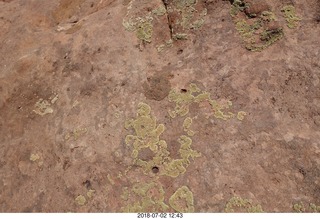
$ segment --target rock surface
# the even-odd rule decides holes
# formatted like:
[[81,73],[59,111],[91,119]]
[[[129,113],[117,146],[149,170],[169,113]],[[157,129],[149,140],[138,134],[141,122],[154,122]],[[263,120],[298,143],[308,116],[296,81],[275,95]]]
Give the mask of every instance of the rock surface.
[[[169,0],[165,1],[111,0],[62,0],[58,1],[40,0],[1,0],[0,8],[0,212],[59,212],[184,211],[207,212],[244,211],[286,212],[299,211],[320,211],[320,46],[320,2],[316,0],[266,0],[261,2],[268,5],[276,17],[276,24],[285,35],[259,52],[248,51],[236,25],[237,19],[245,19],[250,28],[254,18],[248,18],[240,9],[232,8],[231,1],[215,0]],[[125,127],[126,121],[139,117],[145,121],[147,107],[138,109],[142,102],[150,107],[150,117],[156,122],[142,123],[140,127]],[[289,29],[281,8],[293,4],[297,18]],[[134,135],[136,147],[126,140]],[[272,33],[267,32],[262,40],[268,40]],[[253,36],[261,36],[259,30],[254,30]],[[173,116],[173,110],[182,114]],[[146,130],[144,135],[137,132]]]

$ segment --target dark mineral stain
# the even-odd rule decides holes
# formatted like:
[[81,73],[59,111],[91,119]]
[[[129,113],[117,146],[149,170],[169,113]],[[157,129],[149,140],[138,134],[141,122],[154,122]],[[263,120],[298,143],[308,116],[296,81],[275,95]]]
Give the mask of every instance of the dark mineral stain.
[[158,101],[162,100],[166,97],[167,97],[171,89],[171,84],[170,84],[168,75],[158,73],[146,79],[148,80],[143,84],[144,94],[145,95],[147,99],[157,100]]

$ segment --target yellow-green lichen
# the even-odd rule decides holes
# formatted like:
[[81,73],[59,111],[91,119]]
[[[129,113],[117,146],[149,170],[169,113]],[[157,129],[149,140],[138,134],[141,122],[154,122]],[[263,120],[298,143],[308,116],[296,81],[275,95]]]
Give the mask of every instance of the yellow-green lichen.
[[299,25],[299,21],[302,20],[296,14],[295,7],[292,5],[286,5],[288,6],[284,6],[281,10],[282,11],[287,22],[287,26],[292,29],[297,27]]
[[231,102],[229,101],[227,105],[223,105],[214,100],[212,100],[209,93],[205,91],[201,91],[195,84],[190,84],[188,89],[184,89],[186,90],[182,92],[178,92],[175,90],[171,90],[168,96],[170,102],[174,102],[176,104],[174,110],[169,110],[168,112],[171,117],[174,118],[177,116],[184,116],[188,114],[189,112],[189,108],[190,104],[194,103],[207,102],[211,107],[212,112],[210,113],[216,118],[226,120],[234,117],[234,114],[232,112],[228,112],[224,113],[223,111],[229,108]]
[[306,210],[303,204],[304,203],[297,203],[293,205],[293,208],[294,212],[301,213],[305,212]]
[[177,191],[170,197],[169,202],[170,206],[175,210],[178,212],[185,213],[190,213],[194,212],[194,205],[193,194],[187,186],[182,186],[181,188],[177,189]]
[[267,48],[282,38],[284,34],[281,27],[277,21],[276,15],[271,11],[262,11],[258,17],[256,13],[252,16],[248,15],[245,10],[246,8],[251,7],[245,1],[239,0],[235,0],[231,6],[230,13],[233,18],[235,25],[236,29],[239,33],[244,44],[246,49],[250,51],[261,51]]
[[31,154],[29,160],[30,158],[30,161],[34,162],[40,159],[40,156],[37,154]]
[[236,28],[240,34],[245,44],[245,46],[248,50],[253,51],[261,51],[275,43],[277,41],[283,38],[283,32],[282,28],[278,28],[270,30],[267,29],[262,26],[261,20],[257,20],[256,22],[252,24],[248,24],[246,20],[240,20],[236,22]]
[[164,51],[165,47],[166,48],[165,44],[161,44],[161,45],[156,46],[156,48],[159,53],[163,51]]
[[[197,29],[201,28],[205,21],[205,17],[207,14],[207,9],[205,8],[199,12],[196,8],[198,1],[194,0],[174,0],[172,3],[172,8],[170,12],[174,12],[178,15],[178,19],[176,20],[175,25],[180,26],[181,26],[183,30]],[[187,39],[185,36],[180,33],[175,33],[173,39],[179,40],[183,39]]]
[[195,134],[194,131],[193,132],[190,128],[192,124],[192,118],[189,117],[185,118],[185,119],[183,123],[183,128],[186,133],[187,131],[188,136],[193,136]]
[[194,158],[202,156],[201,155],[201,153],[192,149],[191,147],[192,143],[192,139],[187,136],[183,135],[179,137],[178,141],[180,144],[180,146],[179,153],[184,162],[186,162],[188,165],[190,162],[189,158],[193,159],[194,161]]
[[[189,158],[193,159],[202,155],[191,148],[192,143],[192,139],[187,136],[183,135],[179,137],[178,141],[180,145],[179,154],[181,158],[173,159],[168,155],[170,155],[166,141],[160,139],[160,135],[164,132],[165,126],[162,124],[157,125],[156,119],[151,114],[151,110],[150,106],[144,103],[139,103],[136,118],[126,121],[125,128],[131,128],[135,131],[134,135],[127,135],[125,139],[126,144],[132,147],[132,151],[131,155],[134,160],[135,165],[140,166],[146,175],[153,174],[151,170],[154,166],[160,169],[159,175],[165,175],[175,177],[185,172],[187,167],[191,164]],[[144,149],[149,149],[153,154],[152,159],[144,160],[139,157],[140,151]]]
[[162,16],[166,14],[166,8],[163,6],[161,6],[157,8],[153,10],[152,9],[152,13],[158,16]]
[[139,40],[150,43],[151,41],[153,30],[153,26],[152,24],[153,18],[150,14],[143,17],[139,17],[127,19],[124,19],[122,23],[126,30],[131,32],[135,32],[136,35]]
[[164,44],[159,44],[161,45],[156,46],[157,50],[159,53],[163,51],[168,48],[172,47],[173,43],[174,42],[170,39],[171,40],[167,40]]
[[74,130],[70,132],[65,135],[65,140],[73,139],[75,141],[80,137],[87,133],[87,128],[75,128]]
[[82,195],[80,195],[76,197],[75,200],[76,203],[81,206],[85,204],[86,202],[86,198]]
[[309,206],[310,210],[315,213],[320,213],[320,205],[318,206],[312,203],[310,203]]
[[301,202],[294,204],[292,207],[294,212],[299,213],[307,213],[305,212],[312,213],[320,213],[320,206],[315,205],[314,203],[306,204],[306,205],[302,202]]
[[94,193],[95,193],[95,190],[90,189],[87,193],[88,194],[86,194],[88,198],[92,198]]
[[112,178],[110,174],[107,175],[108,180],[111,185],[115,185],[115,182]]
[[185,33],[176,33],[172,35],[172,38],[175,40],[187,40],[188,39],[188,35]]
[[39,115],[42,116],[53,113],[53,110],[52,105],[58,100],[59,96],[56,94],[53,96],[49,97],[48,101],[42,98],[41,98],[37,101],[35,105],[35,109],[32,111]]
[[241,121],[244,119],[247,114],[247,113],[243,111],[239,111],[237,114],[237,119]]
[[269,11],[263,11],[260,16],[263,21],[272,22],[270,21],[275,21],[277,20],[276,16],[273,12]]
[[124,187],[121,197],[123,201],[127,202],[126,206],[121,208],[122,212],[165,212],[169,210],[169,206],[165,204],[164,199],[165,192],[161,184],[157,182],[153,182],[149,183],[137,183],[133,185],[131,189]]
[[48,101],[41,98],[36,102],[35,107],[36,109],[32,111],[41,116],[45,116],[44,115],[53,113],[53,108],[51,107],[51,103]]
[[261,205],[254,205],[251,200],[239,198],[241,197],[232,197],[227,203],[225,207],[225,212],[229,213],[232,212],[240,212],[257,213],[262,213],[263,211]]
[[230,15],[233,17],[237,16],[239,12],[244,11],[244,10],[247,6],[243,0],[234,0],[232,6],[231,4]]
[[183,8],[194,6],[197,2],[197,0],[173,0],[173,1],[175,5],[178,9],[185,9]]

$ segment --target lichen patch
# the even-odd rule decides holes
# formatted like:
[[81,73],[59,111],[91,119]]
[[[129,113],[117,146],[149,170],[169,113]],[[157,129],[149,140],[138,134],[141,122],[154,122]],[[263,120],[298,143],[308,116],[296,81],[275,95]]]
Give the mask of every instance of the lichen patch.
[[187,186],[182,186],[181,188],[177,189],[177,191],[170,197],[169,202],[171,207],[178,212],[185,213],[190,213],[194,212],[194,205],[193,194]]

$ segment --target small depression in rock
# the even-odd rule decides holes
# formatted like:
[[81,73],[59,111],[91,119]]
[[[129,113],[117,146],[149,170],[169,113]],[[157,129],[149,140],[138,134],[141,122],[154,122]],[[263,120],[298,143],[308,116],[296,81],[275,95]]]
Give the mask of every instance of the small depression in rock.
[[152,172],[156,174],[159,172],[159,167],[155,166],[153,167],[152,168]]

